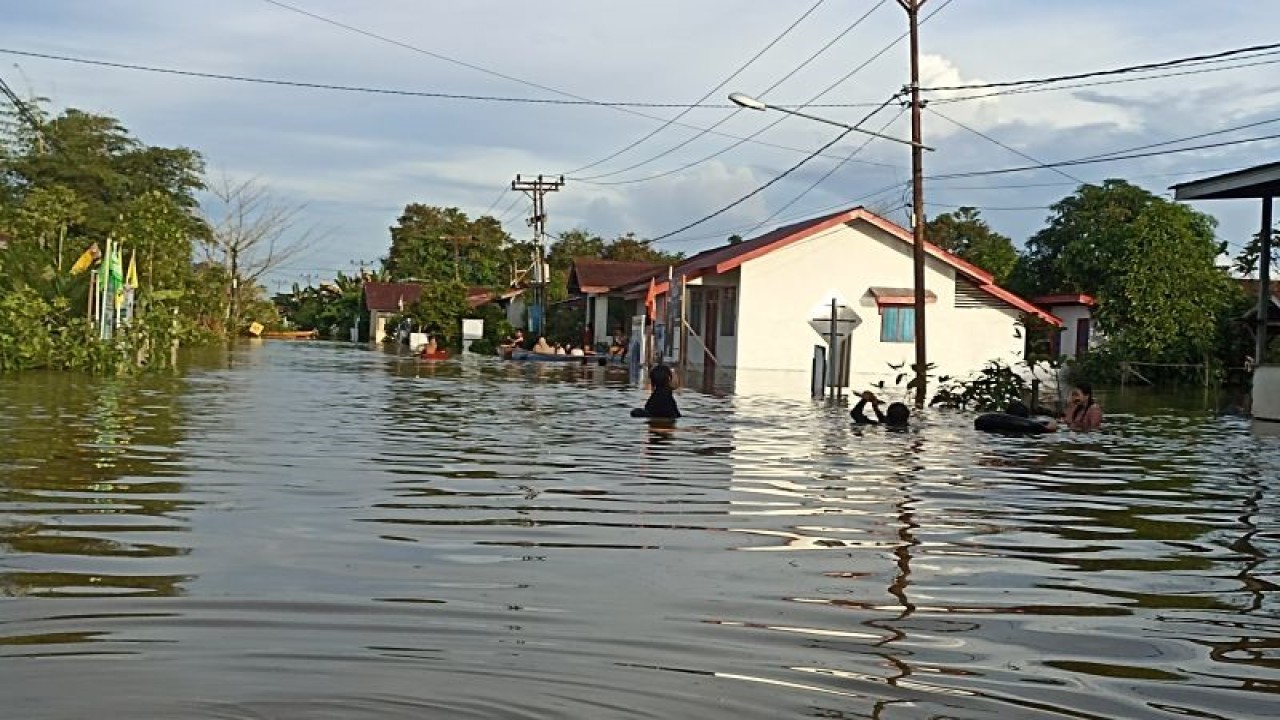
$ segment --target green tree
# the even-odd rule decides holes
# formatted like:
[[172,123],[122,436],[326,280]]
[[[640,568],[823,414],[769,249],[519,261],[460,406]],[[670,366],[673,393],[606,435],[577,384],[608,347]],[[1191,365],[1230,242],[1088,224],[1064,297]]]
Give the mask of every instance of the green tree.
[[1083,185],[1074,194],[1054,204],[1048,225],[1030,239],[1012,279],[1017,290],[1030,294],[1083,292],[1096,296],[1098,325],[1107,338],[1107,350],[1114,359],[1198,363],[1215,348],[1221,317],[1232,303],[1233,291],[1229,277],[1215,262],[1224,247],[1214,237],[1215,220],[1207,215],[1163,199],[1121,180],[1107,180],[1101,185]]
[[956,212],[944,213],[927,222],[927,236],[929,240],[943,249],[991,273],[997,283],[1002,284],[1008,280],[1018,260],[1018,254],[1011,239],[993,230],[979,215],[979,211],[972,207],[961,207]]
[[472,220],[459,208],[444,208],[413,203],[407,206],[391,230],[391,246],[383,265],[393,279],[401,281],[411,280],[430,283],[459,283],[466,286],[507,287],[510,281],[510,239],[496,219],[487,216]]

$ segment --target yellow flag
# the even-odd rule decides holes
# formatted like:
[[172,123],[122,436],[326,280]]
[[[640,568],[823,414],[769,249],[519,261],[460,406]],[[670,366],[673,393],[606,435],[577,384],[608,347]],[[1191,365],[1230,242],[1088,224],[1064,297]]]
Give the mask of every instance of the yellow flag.
[[125,281],[125,287],[134,289],[138,288],[138,281],[136,265],[136,250],[131,255]]
[[77,275],[88,269],[95,261],[101,257],[101,252],[96,242],[84,252],[70,269],[71,275]]

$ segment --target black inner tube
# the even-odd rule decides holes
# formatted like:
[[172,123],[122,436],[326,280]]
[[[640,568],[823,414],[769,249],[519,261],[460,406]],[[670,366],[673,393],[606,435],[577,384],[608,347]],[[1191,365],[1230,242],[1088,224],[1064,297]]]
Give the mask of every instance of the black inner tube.
[[1049,431],[1043,422],[1005,413],[988,413],[977,417],[974,421],[975,430],[989,432],[1024,433],[1044,433]]

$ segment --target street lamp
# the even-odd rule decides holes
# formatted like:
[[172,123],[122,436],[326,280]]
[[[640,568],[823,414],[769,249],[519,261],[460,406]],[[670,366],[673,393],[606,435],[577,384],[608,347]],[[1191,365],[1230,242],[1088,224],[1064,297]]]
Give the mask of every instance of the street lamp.
[[[917,71],[914,60],[915,52],[915,32],[914,15],[912,15],[913,64],[912,85],[912,141],[907,141],[828,119],[773,105],[741,93],[733,93],[728,96],[733,103],[743,108],[760,111],[771,109],[823,123],[908,145],[912,148],[913,239],[912,258],[913,271],[914,343],[915,354],[914,377],[915,400],[917,407],[923,407],[925,402],[928,364],[927,365],[925,310],[926,295],[925,288],[925,252],[924,211],[922,184],[922,151],[935,149],[920,143],[919,92],[916,79]],[[913,7],[917,7],[924,0],[915,0]]]
[[857,132],[899,143],[931,151],[935,148],[907,140],[897,138],[836,121],[812,115],[780,106],[772,105],[760,100],[742,93],[732,93],[727,98],[734,103],[743,108],[760,111],[764,111],[770,109]]

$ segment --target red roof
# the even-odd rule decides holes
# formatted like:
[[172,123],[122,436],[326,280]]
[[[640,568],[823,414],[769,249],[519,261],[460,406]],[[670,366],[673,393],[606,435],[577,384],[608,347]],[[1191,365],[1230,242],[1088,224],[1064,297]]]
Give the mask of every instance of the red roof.
[[[818,217],[781,227],[758,237],[709,250],[691,257],[676,267],[675,275],[683,274],[689,279],[728,272],[751,260],[805,239],[814,237],[825,231],[860,220],[868,223],[909,245],[915,245],[912,233],[904,228],[859,206],[851,209]],[[1013,307],[1035,316],[1055,326],[1063,326],[1061,320],[1019,296],[995,284],[993,275],[929,242],[924,246],[927,254],[954,268],[957,273],[977,285],[979,289]],[[667,292],[667,284],[665,279],[657,285],[660,292]],[[634,292],[639,289],[633,284],[629,291]]]
[[1086,294],[1060,294],[1041,296],[1032,299],[1035,304],[1046,307],[1070,305],[1080,305],[1092,307],[1097,304],[1095,298]]
[[663,272],[667,266],[662,264],[643,262],[613,261],[596,258],[584,257],[574,259],[568,281],[568,287],[571,294],[601,294],[610,292],[622,287],[640,282],[645,282]]
[[365,300],[365,305],[368,310],[380,312],[398,312],[417,301],[421,294],[422,286],[417,283],[389,283],[367,282],[363,285]]

